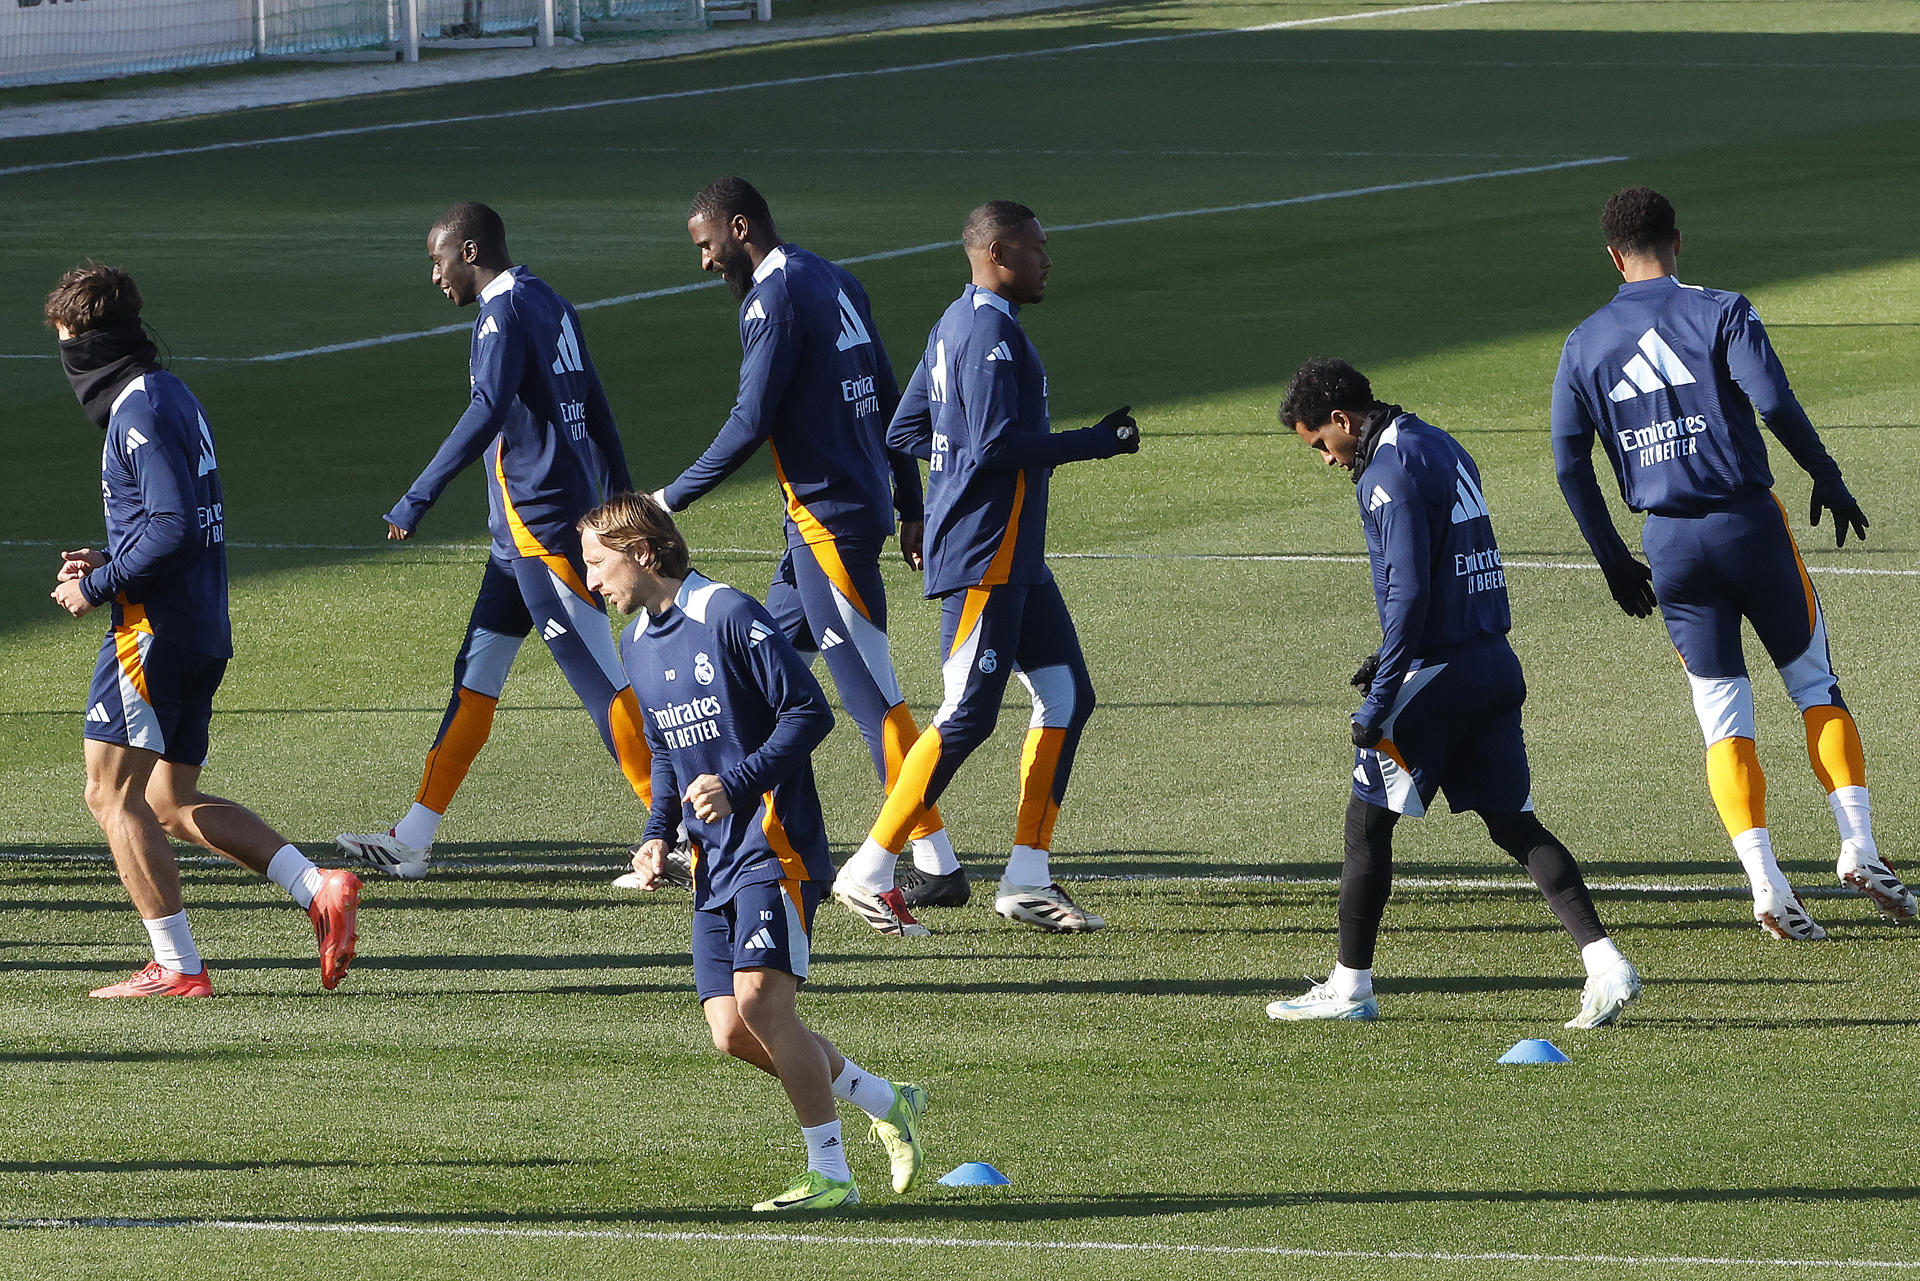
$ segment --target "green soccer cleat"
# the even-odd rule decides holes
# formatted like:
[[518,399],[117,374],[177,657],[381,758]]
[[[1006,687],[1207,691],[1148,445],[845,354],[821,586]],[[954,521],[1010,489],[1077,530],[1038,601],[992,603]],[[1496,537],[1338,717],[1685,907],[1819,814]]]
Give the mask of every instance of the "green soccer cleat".
[[873,1120],[869,1133],[882,1144],[890,1157],[893,1191],[903,1194],[911,1190],[920,1179],[923,1161],[919,1121],[928,1107],[929,1095],[923,1088],[913,1084],[894,1082],[895,1102],[885,1117]]
[[817,1171],[809,1169],[787,1189],[772,1198],[753,1205],[753,1212],[817,1212],[860,1203],[858,1188],[852,1179],[841,1181],[831,1179]]

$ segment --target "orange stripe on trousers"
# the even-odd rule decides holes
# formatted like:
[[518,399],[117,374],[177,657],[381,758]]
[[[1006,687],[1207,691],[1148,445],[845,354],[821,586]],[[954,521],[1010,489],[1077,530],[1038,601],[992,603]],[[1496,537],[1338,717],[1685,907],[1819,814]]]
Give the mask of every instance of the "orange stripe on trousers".
[[1846,709],[1834,706],[1821,706],[1808,709],[1803,715],[1806,731],[1809,758],[1814,772],[1827,792],[1831,793],[1841,787],[1865,786],[1866,780],[1863,748],[1855,722]]
[[1025,741],[1020,769],[1021,791],[1014,843],[1050,851],[1053,830],[1059,811],[1055,790],[1055,782],[1066,735],[1065,728],[1029,728]]
[[927,793],[932,774],[940,761],[943,747],[940,731],[937,727],[929,727],[920,735],[906,755],[870,834],[870,838],[895,855],[904,848],[921,815],[929,812]]
[[1750,830],[1766,827],[1765,806],[1766,785],[1753,740],[1743,737],[1729,737],[1718,740],[1707,749],[1706,764],[1710,791],[1730,839]]
[[444,814],[474,761],[488,739],[498,700],[461,686],[456,693],[458,704],[446,731],[428,754],[415,802],[438,814]]
[[[919,737],[920,732],[910,711],[903,701],[889,709],[882,725],[883,750],[886,766],[885,788],[888,794],[892,793],[907,755]],[[944,825],[936,806],[926,806],[911,831],[909,839],[922,839],[943,829]]]
[[642,725],[642,712],[630,687],[618,692],[609,708],[609,730],[617,763],[641,803],[650,808],[653,800],[651,775],[652,763],[650,751],[645,741]]

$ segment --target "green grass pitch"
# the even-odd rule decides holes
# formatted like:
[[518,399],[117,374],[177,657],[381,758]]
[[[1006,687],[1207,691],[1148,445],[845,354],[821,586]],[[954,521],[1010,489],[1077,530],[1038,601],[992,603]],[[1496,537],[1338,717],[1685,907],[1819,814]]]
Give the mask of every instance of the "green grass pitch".
[[[1920,520],[1920,14],[1891,0],[1471,4],[1384,15],[1383,4],[1164,0],[0,144],[0,357],[0,1262],[0,1276],[208,1278],[673,1277],[1671,1277],[1816,1276],[1909,1275],[1920,1255],[1920,1181],[1910,1131],[1920,1087],[1920,931],[1881,924],[1857,898],[1810,897],[1833,941],[1786,948],[1755,929],[1706,792],[1684,679],[1658,626],[1618,614],[1587,559],[1551,477],[1544,414],[1561,338],[1613,291],[1596,225],[1607,192],[1646,181],[1675,197],[1687,237],[1682,277],[1750,293],[1874,526],[1857,550],[1802,534],[1869,754],[1883,846],[1914,857]],[[359,962],[338,993],[319,992],[306,922],[264,881],[190,862],[187,901],[222,997],[183,1004],[89,1002],[84,993],[144,960],[142,938],[82,802],[76,716],[101,624],[66,620],[47,600],[58,547],[98,541],[97,442],[60,378],[38,302],[58,273],[86,255],[127,264],[220,436],[239,653],[220,699],[209,779],[318,853],[335,832],[392,822],[412,793],[480,567],[484,500],[468,475],[405,548],[382,544],[380,518],[459,413],[465,338],[454,333],[269,362],[259,357],[461,322],[428,285],[424,230],[456,198],[501,208],[516,255],[579,304],[696,282],[683,209],[705,180],[737,170],[763,187],[789,238],[843,259],[947,242],[977,200],[1018,197],[1055,229],[1050,299],[1027,313],[1065,427],[1131,402],[1147,436],[1142,454],[1058,473],[1050,538],[1101,697],[1058,834],[1058,868],[1112,924],[1090,938],[1045,938],[974,909],[930,914],[934,938],[886,944],[834,907],[822,912],[805,1015],[868,1066],[929,1084],[931,1163],[991,1160],[1012,1187],[891,1197],[877,1147],[854,1154],[869,1205],[822,1221],[767,1223],[743,1211],[803,1161],[775,1084],[711,1052],[691,997],[684,896],[624,896],[606,883],[642,819],[544,651],[528,648],[423,884],[368,883]],[[1383,1021],[1371,1026],[1273,1027],[1260,1006],[1330,964],[1350,670],[1377,639],[1350,490],[1274,423],[1279,390],[1300,359],[1340,353],[1476,453],[1512,576],[1540,811],[1584,861],[1605,918],[1648,976],[1647,996],[1613,1032],[1570,1034],[1579,964],[1533,892],[1466,816],[1407,824],[1380,962]],[[725,291],[701,289],[587,311],[586,327],[641,483],[659,485],[696,454],[729,407],[738,349]],[[1796,880],[1824,892],[1837,845],[1789,702],[1758,677],[1775,837]],[[770,468],[757,463],[684,518],[706,572],[762,592],[780,539]],[[858,265],[899,366],[965,278],[958,250],[936,247]],[[1018,709],[941,803],[969,865],[991,878],[1011,834]],[[880,799],[855,732],[842,724],[817,756],[831,832],[844,853]],[[894,654],[916,710],[937,702],[933,611],[891,566]],[[1496,1067],[1503,1048],[1542,1035],[1573,1054],[1561,1068]],[[1807,483],[1776,448],[1781,495],[1800,528]]]

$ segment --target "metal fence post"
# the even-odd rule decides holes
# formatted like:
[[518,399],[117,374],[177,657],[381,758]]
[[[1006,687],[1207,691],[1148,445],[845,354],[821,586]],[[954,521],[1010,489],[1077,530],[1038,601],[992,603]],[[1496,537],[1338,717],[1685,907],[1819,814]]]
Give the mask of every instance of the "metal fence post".
[[404,57],[406,62],[415,63],[419,62],[420,44],[420,25],[419,0],[404,0],[403,11],[406,29],[404,35]]

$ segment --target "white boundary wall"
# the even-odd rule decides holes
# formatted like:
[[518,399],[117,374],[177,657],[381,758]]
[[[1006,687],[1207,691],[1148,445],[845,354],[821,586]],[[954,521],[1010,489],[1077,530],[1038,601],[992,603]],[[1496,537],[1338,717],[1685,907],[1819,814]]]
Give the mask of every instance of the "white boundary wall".
[[0,85],[82,80],[126,73],[238,61],[255,55],[256,43],[254,0],[0,0]]

